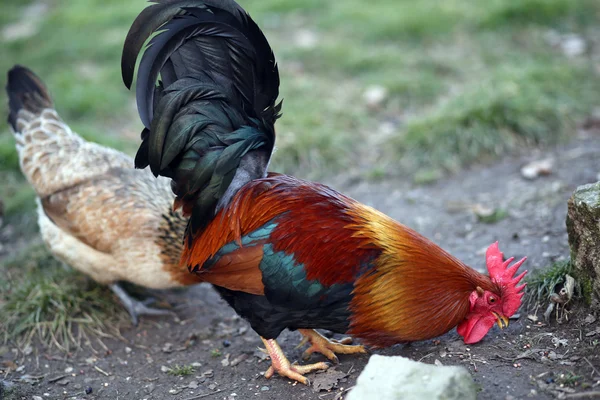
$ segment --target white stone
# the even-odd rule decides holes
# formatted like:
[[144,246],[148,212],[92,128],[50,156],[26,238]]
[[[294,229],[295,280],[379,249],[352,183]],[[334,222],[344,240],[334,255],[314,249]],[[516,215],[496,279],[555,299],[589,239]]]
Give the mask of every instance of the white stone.
[[476,399],[476,388],[468,371],[462,367],[456,366],[437,366],[418,362],[398,356],[392,357],[373,355],[358,379],[355,387],[349,394],[346,400],[362,400],[366,399],[389,400],[465,400]]
[[521,175],[525,178],[531,180],[538,178],[540,176],[549,175],[553,172],[554,160],[550,158],[549,159],[539,160],[534,161],[529,163],[521,168]]
[[365,89],[363,94],[363,98],[366,104],[370,108],[377,108],[381,106],[383,102],[387,99],[388,95],[388,90],[384,87],[380,85],[371,85]]
[[318,36],[315,32],[305,29],[297,31],[294,39],[296,44],[299,48],[306,49],[311,49],[317,46],[319,40]]
[[585,53],[586,49],[586,43],[583,38],[575,34],[567,34],[569,35],[564,35],[563,39],[561,43],[561,47],[564,54],[569,57],[574,57],[579,56]]

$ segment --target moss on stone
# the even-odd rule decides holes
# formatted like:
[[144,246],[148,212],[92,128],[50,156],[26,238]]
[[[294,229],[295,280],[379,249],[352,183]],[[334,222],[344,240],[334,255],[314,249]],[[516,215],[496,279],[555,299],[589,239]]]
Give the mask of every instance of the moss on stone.
[[595,309],[600,309],[600,182],[581,186],[573,193],[569,200],[566,224],[569,240],[574,276],[580,284],[583,297],[586,303]]

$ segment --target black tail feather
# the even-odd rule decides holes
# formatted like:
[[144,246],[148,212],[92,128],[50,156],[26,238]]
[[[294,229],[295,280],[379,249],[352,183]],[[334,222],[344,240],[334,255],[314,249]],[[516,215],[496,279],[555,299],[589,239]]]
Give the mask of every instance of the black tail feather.
[[[142,143],[136,156],[136,167],[143,168],[149,165],[154,174],[172,178],[174,191],[180,204],[192,212],[190,226],[192,233],[206,225],[214,215],[218,207],[222,207],[240,187],[250,180],[265,176],[275,139],[274,124],[280,114],[280,104],[276,104],[279,86],[279,74],[272,50],[262,32],[243,9],[233,0],[159,0],[142,11],[133,24],[125,41],[122,59],[122,73],[125,86],[131,88],[136,61],[143,50],[143,55],[138,68],[136,90],[138,110],[145,128],[142,134]],[[143,44],[156,32],[145,48]],[[159,75],[161,81],[156,85]]]
[[51,98],[42,80],[27,68],[19,65],[16,65],[8,71],[8,80],[6,88],[9,102],[9,111],[8,122],[15,132],[17,129],[16,124],[18,112],[23,108],[33,113],[39,113],[44,109],[53,107]]
[[257,118],[270,111],[271,124],[280,115],[275,103],[278,95],[279,77],[277,65],[272,51],[261,30],[243,9],[234,0],[155,0],[156,4],[150,6],[143,10],[133,23],[125,41],[121,64],[123,81],[129,89],[132,85],[136,61],[146,41],[154,32],[161,31],[148,45],[139,66],[136,93],[140,116],[145,126],[149,129],[153,115],[153,89],[159,73],[165,88],[178,79],[188,76],[197,77],[204,73],[211,75],[217,72],[233,84],[237,94],[244,102],[243,106]]

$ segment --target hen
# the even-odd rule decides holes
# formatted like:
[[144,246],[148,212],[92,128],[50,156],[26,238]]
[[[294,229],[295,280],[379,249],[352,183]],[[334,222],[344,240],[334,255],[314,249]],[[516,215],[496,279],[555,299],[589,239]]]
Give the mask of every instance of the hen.
[[[143,51],[136,84],[138,110],[145,127],[135,166],[142,168],[149,165],[154,174],[172,178],[177,205],[190,217],[181,263],[202,280],[213,284],[224,298],[261,337],[273,362],[265,376],[279,374],[307,384],[305,373],[328,366],[324,363],[300,366],[290,364],[275,340],[284,329],[298,330],[311,345],[305,354],[319,352],[336,362],[335,353],[361,353],[365,348],[328,340],[313,329],[322,328],[359,337],[366,345],[378,347],[437,337],[457,326],[466,343],[479,342],[496,322],[503,327],[520,306],[524,285],[517,286],[524,274],[513,277],[524,259],[509,267],[512,258],[504,263],[496,243],[487,250],[488,276],[476,272],[416,232],[381,213],[323,185],[284,175],[266,173],[275,140],[274,124],[279,115],[278,92],[279,78],[274,56],[262,32],[242,8],[232,0],[164,1],[146,8],[135,21],[125,41],[122,63],[124,83],[130,88],[138,54]],[[145,49],[144,42],[153,35]]]
[[161,289],[195,283],[199,280],[178,267],[187,220],[179,213],[172,210],[173,194],[166,178],[155,179],[149,171],[136,170],[132,159],[121,152],[86,141],[71,130],[60,118],[42,81],[25,67],[16,66],[9,71],[7,88],[10,111],[8,121],[14,132],[21,170],[37,194],[39,228],[45,244],[54,256],[97,281],[108,285],[120,299],[136,325],[139,315],[162,315],[170,312],[151,308],[128,295],[117,281],[128,281],[145,287]]

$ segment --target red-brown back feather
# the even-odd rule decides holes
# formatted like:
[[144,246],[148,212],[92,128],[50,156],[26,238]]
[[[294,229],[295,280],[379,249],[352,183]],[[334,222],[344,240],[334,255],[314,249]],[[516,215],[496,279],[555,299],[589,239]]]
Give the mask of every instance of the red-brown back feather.
[[337,283],[348,283],[354,280],[361,265],[361,260],[370,260],[380,254],[380,249],[364,238],[352,236],[352,232],[345,227],[356,224],[352,211],[359,203],[323,185],[299,180],[285,175],[272,174],[267,178],[253,181],[240,190],[226,210],[220,212],[206,229],[194,239],[191,248],[185,247],[181,260],[188,266],[200,266],[224,245],[233,241],[240,242],[242,236],[256,230],[276,217],[278,225],[272,233],[269,242],[273,244],[275,251],[283,251],[287,254],[294,254],[295,261],[304,264],[308,280],[317,279],[320,283],[327,286]]

